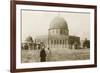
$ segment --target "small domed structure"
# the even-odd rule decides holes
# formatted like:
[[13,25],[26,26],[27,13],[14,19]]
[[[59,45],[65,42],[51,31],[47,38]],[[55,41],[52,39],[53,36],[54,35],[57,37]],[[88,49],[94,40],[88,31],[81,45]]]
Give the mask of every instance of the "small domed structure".
[[32,36],[28,36],[25,41],[28,42],[33,42],[33,40]]

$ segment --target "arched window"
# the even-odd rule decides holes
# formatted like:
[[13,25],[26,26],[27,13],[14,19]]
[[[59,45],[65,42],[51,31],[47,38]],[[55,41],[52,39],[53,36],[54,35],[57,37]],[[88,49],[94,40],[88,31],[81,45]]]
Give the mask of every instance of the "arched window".
[[51,40],[51,44],[53,44],[53,40]]
[[54,44],[56,44],[56,40],[54,40]]
[[65,41],[66,40],[63,40],[63,45]]

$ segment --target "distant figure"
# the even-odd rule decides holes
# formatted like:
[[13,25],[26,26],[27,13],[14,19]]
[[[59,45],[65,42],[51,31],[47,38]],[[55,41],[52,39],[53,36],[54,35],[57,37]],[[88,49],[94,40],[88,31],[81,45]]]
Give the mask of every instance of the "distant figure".
[[50,61],[51,59],[51,51],[49,47],[45,49],[47,50],[46,51],[47,57],[46,56],[47,61]]
[[40,60],[41,62],[45,62],[46,60],[46,53],[44,49],[41,49],[40,54]]

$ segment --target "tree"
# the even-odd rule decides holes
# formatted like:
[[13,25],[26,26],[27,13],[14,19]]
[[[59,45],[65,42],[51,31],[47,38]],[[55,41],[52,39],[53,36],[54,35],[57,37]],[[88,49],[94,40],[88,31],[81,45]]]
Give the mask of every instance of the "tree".
[[74,39],[69,39],[68,42],[69,45],[72,50],[72,47],[74,43]]
[[83,47],[86,48],[90,48],[90,42],[91,41],[87,40],[87,38],[86,38],[83,43]]
[[28,44],[25,43],[23,47],[25,50],[28,50]]

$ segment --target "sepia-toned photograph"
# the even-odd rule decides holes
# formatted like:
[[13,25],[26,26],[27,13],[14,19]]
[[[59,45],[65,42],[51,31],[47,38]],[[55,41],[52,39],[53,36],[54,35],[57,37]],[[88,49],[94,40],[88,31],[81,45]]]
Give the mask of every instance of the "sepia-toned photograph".
[[90,13],[88,12],[78,12],[62,11],[58,11],[40,10],[36,10],[22,9],[21,12],[21,63],[26,63],[43,62],[48,62],[65,61],[70,61],[85,60],[89,60],[90,58]]
[[97,6],[91,5],[70,4],[56,3],[40,2],[22,1],[11,1],[11,37],[10,35],[11,43],[11,62],[10,60],[11,66],[11,73],[20,72],[39,71],[53,70],[70,69],[84,68],[97,67]]

